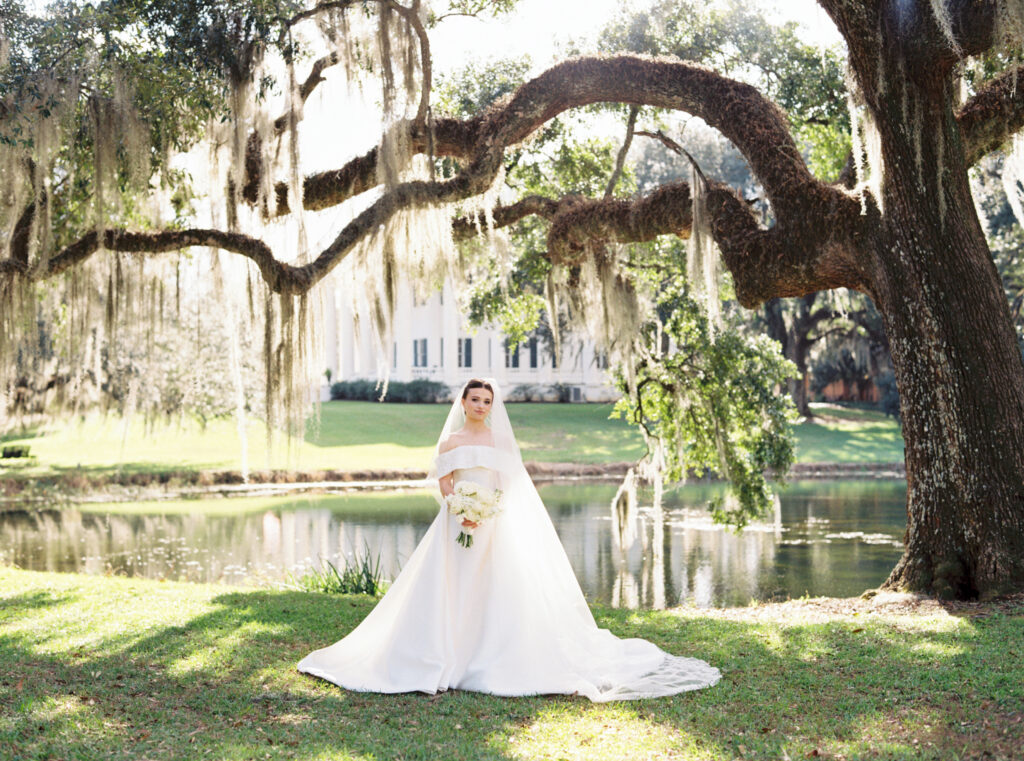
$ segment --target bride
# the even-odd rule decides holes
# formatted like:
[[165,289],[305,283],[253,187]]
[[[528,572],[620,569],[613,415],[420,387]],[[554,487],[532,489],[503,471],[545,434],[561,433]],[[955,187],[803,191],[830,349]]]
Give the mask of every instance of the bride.
[[[643,639],[620,639],[597,626],[542,501],[526,471],[496,383],[475,378],[467,382],[454,402],[436,448],[429,477],[437,479],[442,495],[449,495],[460,480],[502,490],[500,514],[478,525],[450,514],[444,505],[394,583],[369,615],[345,638],[302,659],[297,669],[351,690],[390,693],[418,691],[432,694],[452,688],[509,696],[544,694],[580,694],[596,702],[663,696],[714,685],[720,678],[719,670],[698,659],[671,655]],[[472,531],[473,541],[468,549],[455,541],[459,531]]]

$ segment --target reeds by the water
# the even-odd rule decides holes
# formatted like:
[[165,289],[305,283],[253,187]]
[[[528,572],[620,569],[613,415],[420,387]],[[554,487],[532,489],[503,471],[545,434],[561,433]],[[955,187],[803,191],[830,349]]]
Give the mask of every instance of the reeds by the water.
[[382,578],[380,564],[380,553],[373,555],[369,546],[365,546],[363,552],[351,558],[345,558],[343,566],[340,568],[327,559],[320,568],[312,568],[300,576],[290,575],[288,586],[309,592],[319,592],[339,594],[365,594],[373,596],[382,596],[388,584]]

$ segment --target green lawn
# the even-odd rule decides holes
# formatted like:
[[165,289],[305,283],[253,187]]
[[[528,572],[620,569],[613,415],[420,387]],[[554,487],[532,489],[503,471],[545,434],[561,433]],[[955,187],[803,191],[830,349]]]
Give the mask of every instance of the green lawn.
[[[448,411],[449,405],[380,404],[372,402],[333,402],[322,404],[320,421],[310,421],[306,442],[289,442],[281,436],[271,456],[267,456],[265,425],[253,419],[248,429],[249,465],[251,469],[338,470],[408,469],[425,470]],[[125,472],[151,472],[172,469],[241,469],[240,441],[235,423],[230,420],[211,421],[204,433],[195,422],[157,426],[147,431],[140,416],[126,428],[123,419],[94,417],[23,433],[10,433],[0,438],[0,444],[29,444],[35,462],[12,472],[41,473],[80,468],[88,472],[108,472],[120,467]],[[509,404],[509,412],[526,459],[553,462],[597,463],[635,459],[644,451],[640,436],[622,420],[608,418],[611,404],[568,405]]]
[[[0,473],[42,474],[79,470],[94,474],[113,472],[161,472],[171,470],[239,470],[241,466],[240,444],[235,424],[229,420],[213,421],[204,432],[194,423],[159,425],[145,431],[142,418],[136,417],[127,427],[121,419],[96,417],[0,437],[0,444],[29,444],[34,461],[22,467],[0,461]],[[449,406],[443,405],[380,404],[371,402],[333,402],[322,405],[320,421],[311,421],[305,443],[280,441],[268,458],[264,425],[255,419],[248,428],[249,468],[256,469],[338,470],[425,469]],[[508,407],[525,459],[547,462],[601,463],[634,460],[643,453],[641,435],[621,420],[608,418],[611,404],[513,404]],[[902,440],[898,424],[876,412],[820,406],[825,419],[796,426],[799,462],[902,462]]]
[[1024,731],[1024,601],[946,611],[933,603],[873,612],[868,602],[823,600],[720,611],[629,612],[595,608],[599,622],[621,636],[644,636],[671,652],[701,656],[723,669],[723,680],[714,688],[663,699],[602,705],[571,697],[499,698],[455,691],[438,696],[354,694],[295,672],[294,665],[305,653],[342,637],[372,608],[370,598],[0,570],[0,759],[34,759],[546,759],[993,759],[1019,758]]
[[811,404],[812,408],[819,417],[795,426],[798,462],[889,463],[902,462],[904,458],[902,433],[898,423],[880,412],[828,404]]

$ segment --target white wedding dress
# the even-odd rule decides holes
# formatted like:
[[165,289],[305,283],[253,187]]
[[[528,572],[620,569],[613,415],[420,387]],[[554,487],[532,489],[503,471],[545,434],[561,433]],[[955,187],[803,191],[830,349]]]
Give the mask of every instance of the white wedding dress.
[[[644,639],[621,639],[597,627],[552,524],[521,462],[496,388],[491,420],[497,446],[462,446],[435,456],[433,474],[443,476],[454,471],[455,481],[467,480],[503,490],[502,513],[475,529],[472,547],[464,548],[456,542],[462,521],[442,508],[392,586],[365,619],[344,639],[305,657],[297,669],[351,690],[390,693],[419,691],[431,694],[453,688],[503,695],[580,694],[596,702],[655,697],[711,686],[721,678],[718,670],[699,659],[669,655]],[[457,430],[458,413],[454,408],[444,431]]]

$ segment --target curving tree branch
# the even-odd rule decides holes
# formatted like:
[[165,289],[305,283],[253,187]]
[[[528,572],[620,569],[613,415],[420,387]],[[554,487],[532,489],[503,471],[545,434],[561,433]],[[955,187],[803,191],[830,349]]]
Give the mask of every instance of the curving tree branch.
[[[354,158],[341,168],[309,175],[304,180],[303,205],[306,210],[318,211],[338,205],[379,185],[377,170],[378,150],[375,146],[364,155]],[[482,121],[481,116],[463,121],[451,118],[437,119],[433,126],[433,154],[439,156],[450,156],[464,159],[472,156],[479,138]],[[430,134],[426,128],[410,125],[411,148],[417,153],[425,153],[429,151]],[[274,186],[277,199],[277,215],[290,214],[287,183],[279,182]],[[246,199],[252,203],[256,202],[257,185],[251,180],[246,187]],[[259,158],[254,157],[257,167]]]
[[[507,147],[518,143],[548,121],[566,110],[602,102],[618,102],[684,111],[700,117],[720,131],[744,154],[763,186],[777,217],[798,213],[802,203],[801,190],[819,183],[810,173],[790,133],[784,114],[753,87],[695,65],[674,60],[625,55],[605,58],[580,58],[558,64],[519,88],[511,100],[469,120],[440,119],[434,127],[436,155],[468,157],[482,144]],[[323,175],[318,187],[308,187],[307,208],[322,209],[376,186],[376,151],[371,151],[340,169]],[[414,150],[422,153],[428,150],[427,132],[413,124],[409,126]]]
[[572,265],[579,262],[593,245],[609,242],[641,242],[650,241],[664,234],[673,234],[688,238],[692,227],[692,201],[689,183],[677,182],[659,187],[646,196],[632,200],[608,198],[598,200],[571,198],[554,217],[548,235],[548,255],[553,263]]
[[[213,231],[179,231],[147,234],[109,231],[103,235],[103,247],[141,252],[170,250],[176,246],[214,245],[255,260],[270,288],[281,293],[303,293],[326,275],[359,242],[370,237],[398,211],[417,206],[454,202],[482,193],[495,178],[505,151],[564,110],[600,102],[620,102],[688,111],[719,129],[744,153],[773,205],[777,222],[774,231],[762,231],[745,203],[727,191],[711,212],[713,234],[735,276],[742,303],[753,304],[770,296],[844,285],[855,287],[864,280],[849,262],[854,236],[862,222],[857,202],[842,190],[821,183],[808,172],[781,111],[753,88],[697,66],[673,60],[653,60],[635,56],[583,58],[561,63],[519,88],[510,100],[471,120],[440,119],[434,129],[436,154],[458,156],[465,165],[454,178],[441,182],[403,182],[382,195],[344,228],[336,240],[307,265],[295,266],[276,260],[266,245],[247,237]],[[668,232],[687,235],[691,223],[688,185],[679,182],[636,200],[561,199],[556,205],[535,200],[498,212],[499,224],[530,212],[551,215],[550,254],[555,261],[576,261],[590,241],[643,241]],[[305,178],[305,206],[311,209],[326,209],[377,185],[377,152],[373,150],[338,170]],[[100,248],[100,240],[92,233],[53,257],[50,268],[80,261]],[[411,124],[414,150],[427,151],[427,131]],[[455,233],[462,236],[465,227],[456,222]]]
[[[564,203],[572,203],[573,196],[556,200],[537,195],[530,195],[511,205],[497,207],[491,212],[492,229],[498,229],[506,227],[530,216],[538,216],[549,220],[555,217]],[[454,220],[452,226],[453,239],[457,241],[467,240],[487,231],[477,218],[460,217]]]
[[968,166],[972,166],[986,154],[999,148],[1010,136],[1024,128],[1024,66],[1017,66],[1003,73],[987,83],[958,110],[957,117],[963,139],[965,154]]

